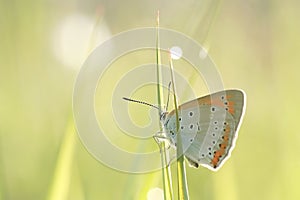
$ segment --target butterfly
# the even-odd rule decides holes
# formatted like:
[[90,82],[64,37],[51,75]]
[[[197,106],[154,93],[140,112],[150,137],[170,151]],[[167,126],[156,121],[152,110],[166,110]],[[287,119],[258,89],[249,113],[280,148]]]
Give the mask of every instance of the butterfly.
[[[183,150],[183,154],[191,166],[197,168],[203,166],[211,170],[216,171],[221,167],[230,156],[233,149],[238,135],[238,131],[242,121],[246,106],[246,95],[242,90],[233,89],[221,91],[198,98],[182,104],[178,108],[178,115],[179,125],[177,133],[176,117],[175,110],[162,112],[160,116],[160,119],[164,127],[164,134],[158,133],[153,137],[160,139],[168,140],[171,146],[176,150],[177,142],[177,137],[180,136]],[[148,103],[125,98],[123,99],[144,104],[159,109],[158,107]]]

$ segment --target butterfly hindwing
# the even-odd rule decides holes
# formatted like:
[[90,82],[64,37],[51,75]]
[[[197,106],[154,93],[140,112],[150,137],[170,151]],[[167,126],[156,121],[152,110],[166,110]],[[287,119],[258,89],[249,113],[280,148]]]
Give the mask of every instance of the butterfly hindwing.
[[[189,146],[184,154],[191,160],[210,169],[214,170],[218,168],[226,159],[230,155],[230,151],[234,145],[234,141],[236,136],[235,128],[235,124],[234,120],[231,115],[226,112],[222,111],[220,107],[216,107],[217,111],[208,117],[205,116],[201,117],[200,121],[202,129],[198,131],[194,139],[194,143]],[[211,107],[205,106],[201,107],[201,111],[210,110]],[[186,137],[186,133],[181,132],[181,137]]]
[[[179,106],[179,119],[180,125],[179,129],[182,140],[184,154],[191,165],[195,167],[202,165],[212,170],[218,169],[221,165],[229,156],[234,146],[237,135],[238,128],[244,111],[244,93],[239,90],[225,90],[190,101]],[[165,125],[167,129],[171,132],[171,143],[176,146],[176,125],[175,113],[172,111],[167,115],[167,119]]]

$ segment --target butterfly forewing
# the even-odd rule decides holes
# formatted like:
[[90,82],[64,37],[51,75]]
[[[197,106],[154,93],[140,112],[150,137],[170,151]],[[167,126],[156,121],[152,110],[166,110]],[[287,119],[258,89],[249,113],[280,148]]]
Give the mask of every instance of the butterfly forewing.
[[[221,91],[208,95],[199,98],[185,103],[179,106],[179,110],[184,110],[188,108],[194,108],[201,105],[211,105],[212,107],[217,106],[222,107],[226,110],[232,115],[238,125],[244,112],[245,96],[244,92],[240,90],[224,90],[226,91]],[[169,113],[172,115],[174,111],[173,111]]]
[[[239,90],[225,90],[190,101],[179,106],[179,119],[180,125],[179,129],[182,140],[182,143],[184,154],[193,167],[198,167],[198,165],[202,165],[210,169],[215,170],[219,168],[229,156],[234,146],[237,135],[238,128],[244,111],[244,93]],[[176,132],[176,122],[174,110],[167,115],[167,117],[165,125],[170,134],[171,143],[176,146],[177,137]]]

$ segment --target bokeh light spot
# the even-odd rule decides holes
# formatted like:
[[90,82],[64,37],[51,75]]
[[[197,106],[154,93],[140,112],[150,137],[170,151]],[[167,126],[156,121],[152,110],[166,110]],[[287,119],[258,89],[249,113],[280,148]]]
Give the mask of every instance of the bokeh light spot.
[[78,70],[87,56],[90,51],[102,42],[110,37],[110,32],[105,23],[96,24],[97,20],[81,14],[75,13],[77,14],[70,15],[66,17],[61,21],[58,24],[54,31],[54,53],[56,58],[65,66],[73,69]]
[[202,59],[205,59],[207,57],[208,53],[207,49],[203,48],[202,48],[199,53],[199,57]]
[[175,46],[170,49],[171,57],[172,59],[177,60],[181,58],[182,57],[182,53],[183,53],[181,48],[177,46]]
[[147,200],[162,200],[164,199],[163,190],[157,187],[150,189],[147,194]]

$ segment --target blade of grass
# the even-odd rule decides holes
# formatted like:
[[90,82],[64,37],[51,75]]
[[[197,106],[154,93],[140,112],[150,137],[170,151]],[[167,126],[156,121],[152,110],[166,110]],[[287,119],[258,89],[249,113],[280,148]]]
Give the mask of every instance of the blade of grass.
[[[71,116],[70,121],[67,125],[64,138],[59,154],[53,179],[46,198],[48,200],[65,200],[69,191],[69,186],[71,175],[72,169],[71,165],[73,161],[77,135],[76,134],[74,122]],[[92,50],[95,36],[96,36],[96,32],[95,32],[97,25],[100,21],[102,14],[99,6],[96,13],[96,22],[91,35],[88,48],[86,50],[86,57],[91,50]]]
[[6,177],[4,171],[4,167],[3,163],[4,165],[3,154],[1,146],[2,147],[3,147],[2,143],[3,139],[2,141],[2,135],[1,135],[2,133],[0,132],[0,146],[1,144],[0,149],[0,178],[1,176],[0,181],[0,200],[5,199],[5,193],[4,193],[6,190],[4,182],[6,179]]
[[174,72],[172,60],[170,52],[169,53],[169,62],[171,78],[171,82],[173,93],[173,97],[175,109],[176,121],[177,142],[176,149],[177,157],[177,171],[178,191],[178,198],[181,200],[187,200],[189,199],[187,183],[186,174],[183,151],[181,138],[179,130],[179,119],[177,102],[175,84]]
[[[172,200],[173,198],[173,194],[171,182],[170,166],[168,163],[167,150],[165,142],[158,142],[158,145],[160,149],[161,160],[162,166],[162,171],[164,198],[166,200]],[[158,100],[159,114],[159,118],[162,112],[161,106],[161,102],[163,102],[163,97],[161,87],[161,80],[162,82],[161,73],[161,55],[159,43],[159,11],[157,12],[156,41],[156,61],[157,81],[157,94]],[[160,131],[164,133],[164,127],[162,123],[161,122],[159,123]]]
[[63,200],[67,199],[67,197],[69,190],[70,180],[72,169],[72,165],[73,161],[76,142],[76,136],[73,121],[73,119],[70,119],[70,121],[67,126],[65,132],[64,137],[58,157],[56,165],[56,168],[54,172],[54,175],[49,192],[46,199],[49,200]]

